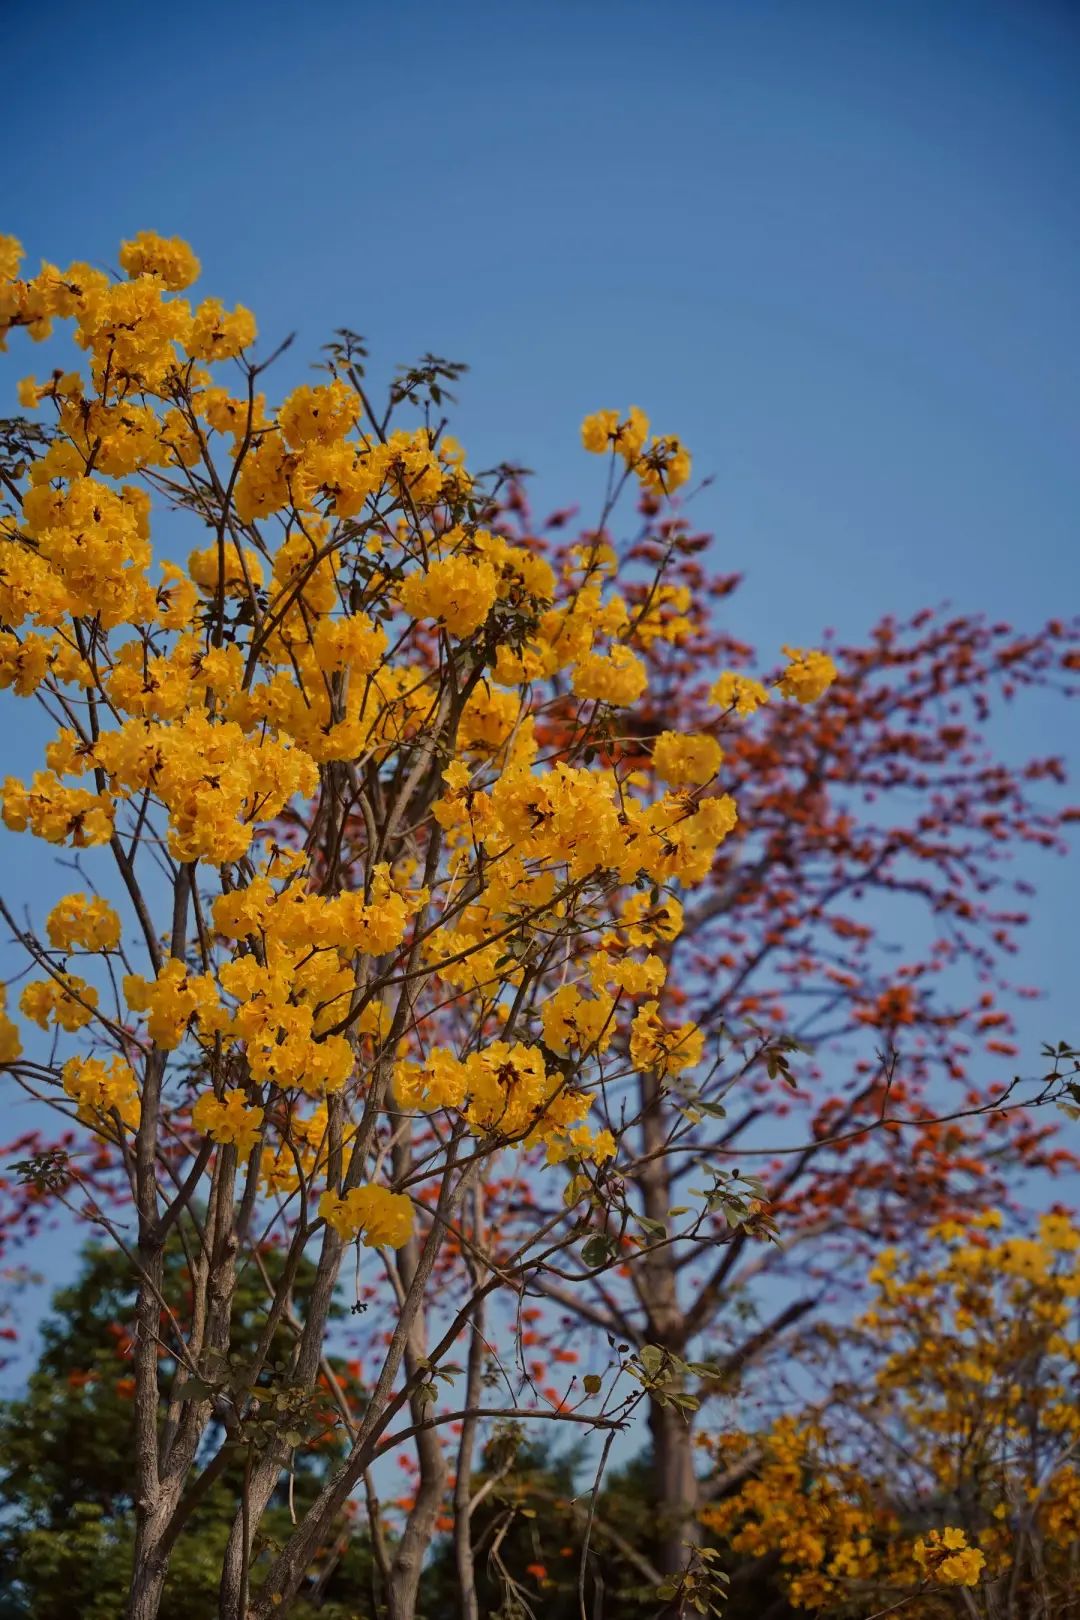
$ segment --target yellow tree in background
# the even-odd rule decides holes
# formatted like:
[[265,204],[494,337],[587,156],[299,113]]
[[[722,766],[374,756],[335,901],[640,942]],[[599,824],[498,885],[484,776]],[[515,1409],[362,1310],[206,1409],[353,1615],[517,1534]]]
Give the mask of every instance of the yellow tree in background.
[[[967,1224],[944,1223],[930,1252],[883,1251],[871,1276],[877,1296],[856,1327],[841,1332],[820,1328],[805,1349],[803,1368],[818,1367],[827,1387],[800,1417],[784,1416],[761,1439],[763,1459],[751,1479],[703,1517],[742,1554],[777,1557],[793,1605],[829,1617],[901,1612],[916,1620],[968,1615],[979,1620],[1047,1620],[1074,1612],[1080,1570],[1080,1228],[1059,1213],[1043,1216],[1036,1237],[999,1236],[1000,1218],[990,1211]],[[753,1442],[743,1434],[713,1441],[722,1467],[744,1453]]]

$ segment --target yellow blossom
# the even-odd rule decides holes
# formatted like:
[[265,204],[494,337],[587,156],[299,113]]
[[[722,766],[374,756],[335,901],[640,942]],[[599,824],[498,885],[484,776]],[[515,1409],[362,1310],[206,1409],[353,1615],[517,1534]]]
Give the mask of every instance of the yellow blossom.
[[769,692],[765,686],[749,677],[737,672],[725,672],[716,681],[709,691],[709,702],[725,710],[733,709],[737,714],[750,714],[769,701]]
[[613,410],[599,411],[585,418],[582,424],[581,433],[583,447],[592,453],[603,454],[612,448],[622,454],[628,465],[632,465],[641,451],[648,434],[649,425],[648,418],[635,406],[631,406],[625,418],[621,420],[618,412]]
[[212,1092],[204,1092],[197,1099],[192,1110],[192,1123],[195,1129],[218,1143],[235,1145],[239,1157],[245,1158],[252,1152],[259,1139],[264,1110],[257,1106],[247,1106],[247,1095],[241,1087],[227,1090],[221,1100]]
[[345,1242],[359,1237],[365,1246],[401,1248],[412,1236],[413,1222],[412,1204],[407,1196],[393,1193],[378,1185],[371,1184],[350,1189],[343,1197],[328,1189],[320,1199],[318,1211]]
[[653,767],[659,777],[672,784],[704,785],[715,775],[723,759],[722,749],[714,738],[702,733],[685,735],[666,730],[658,736],[653,746]]
[[122,243],[119,256],[121,267],[133,278],[142,275],[155,275],[169,290],[178,291],[190,286],[198,277],[200,272],[199,261],[188,245],[178,238],[165,238],[153,232],[141,231],[132,240]]
[[782,649],[791,661],[785,671],[778,684],[782,695],[796,699],[803,704],[812,702],[822,696],[837,677],[837,671],[832,659],[825,653],[815,650],[804,651],[800,649],[786,646]]
[[635,470],[643,487],[659,494],[670,494],[687,482],[691,472],[691,456],[675,435],[654,438],[650,445],[635,462]]
[[65,1093],[78,1104],[78,1117],[87,1123],[96,1124],[98,1114],[118,1113],[124,1125],[130,1128],[138,1127],[140,1115],[137,1078],[131,1068],[120,1056],[114,1056],[109,1064],[98,1058],[72,1058],[63,1065],[62,1078]]
[[704,1046],[704,1033],[691,1022],[686,1022],[675,1028],[665,1025],[658,1015],[658,1001],[652,999],[642,1004],[631,1025],[630,1054],[632,1063],[638,1070],[651,1070],[661,1074],[678,1074],[696,1065],[701,1059]]
[[23,1013],[43,1029],[48,1029],[52,1023],[69,1032],[74,1032],[90,1023],[98,1003],[98,991],[77,975],[58,975],[57,977],[30,982],[21,993],[19,1006]]
[[110,904],[101,897],[88,898],[84,893],[76,893],[67,896],[54,907],[45,922],[51,943],[58,950],[70,951],[77,948],[93,951],[113,951],[118,947],[120,939],[120,919]]
[[406,612],[413,618],[432,618],[443,622],[450,633],[461,639],[469,637],[483,624],[496,598],[495,573],[490,563],[456,554],[433,563],[426,572],[410,575],[401,586],[401,600]]
[[21,243],[14,236],[0,234],[0,280],[13,280],[17,275],[23,252]]
[[638,700],[647,688],[648,679],[644,664],[625,644],[615,644],[607,655],[589,652],[579,660],[574,669],[572,684],[575,694],[580,698],[604,702],[617,706],[629,706]]
[[22,1052],[22,1046],[17,1027],[6,1011],[6,987],[0,984],[0,1066],[11,1064],[19,1058]]
[[236,357],[255,340],[256,324],[251,312],[239,305],[231,314],[227,312],[219,299],[207,298],[197,309],[188,334],[184,340],[184,347],[192,358],[213,361]]
[[914,1547],[914,1559],[929,1577],[942,1584],[972,1587],[978,1585],[986,1560],[981,1550],[969,1547],[964,1531],[948,1527],[942,1533],[932,1529],[927,1538],[916,1540]]

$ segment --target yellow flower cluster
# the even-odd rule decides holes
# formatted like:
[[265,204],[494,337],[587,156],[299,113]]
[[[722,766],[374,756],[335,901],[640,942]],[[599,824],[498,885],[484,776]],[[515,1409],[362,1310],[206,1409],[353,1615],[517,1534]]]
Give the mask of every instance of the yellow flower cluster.
[[100,1115],[118,1114],[123,1124],[130,1129],[137,1128],[140,1116],[137,1078],[130,1065],[117,1055],[107,1064],[99,1058],[71,1058],[63,1065],[62,1076],[64,1092],[78,1104],[78,1117],[85,1123],[98,1126]]
[[676,1075],[700,1063],[705,1036],[693,1023],[684,1023],[674,1029],[666,1026],[658,1014],[658,1001],[650,1000],[643,1004],[634,1019],[630,1034],[630,1055],[636,1067],[663,1076]]
[[608,1048],[615,1032],[613,1018],[615,1007],[614,999],[604,991],[593,997],[583,997],[574,985],[567,984],[560,987],[545,1003],[541,1011],[541,1021],[545,1043],[557,1054],[567,1055],[573,1050],[580,1052],[603,1052]]
[[730,710],[743,715],[752,713],[769,701],[770,694],[765,686],[749,677],[735,672],[725,672],[716,680],[709,692],[709,702],[724,710]]
[[68,787],[52,772],[36,772],[29,789],[17,778],[7,777],[0,793],[4,824],[12,831],[30,831],[47,842],[61,844],[70,841],[74,847],[81,848],[108,843],[113,835],[114,804],[108,795]]
[[601,1161],[613,1155],[614,1143],[609,1131],[594,1134],[582,1124],[594,1101],[590,1094],[569,1086],[561,1072],[548,1070],[539,1048],[495,1040],[463,1060],[442,1048],[433,1049],[422,1063],[407,1060],[396,1065],[393,1090],[404,1107],[429,1109],[462,1108],[466,1122],[475,1134],[529,1146],[543,1141],[552,1161],[569,1155]]
[[89,1025],[98,1002],[98,991],[79,976],[66,974],[28,983],[20,997],[20,1010],[41,1028],[46,1030],[53,1025],[70,1033]]
[[119,916],[110,904],[101,897],[88,898],[84,893],[73,893],[63,898],[47,916],[46,927],[50,941],[55,949],[67,952],[78,949],[94,952],[116,950],[120,941],[121,925]]
[[[813,1424],[801,1427],[794,1418],[781,1418],[768,1433],[765,1459],[751,1479],[736,1494],[701,1511],[702,1522],[714,1532],[729,1539],[734,1550],[756,1558],[777,1553],[785,1572],[787,1592],[794,1607],[812,1610],[825,1609],[843,1595],[848,1581],[868,1581],[883,1571],[878,1542],[882,1528],[896,1528],[895,1522],[877,1515],[852,1487],[855,1482],[845,1469],[824,1470],[817,1459],[825,1437]],[[747,1436],[721,1437],[719,1451],[726,1464],[747,1448]]]
[[658,436],[647,446],[649,419],[635,406],[631,406],[626,417],[621,419],[618,410],[604,410],[588,415],[582,424],[581,435],[583,448],[598,455],[613,450],[623,457],[628,468],[636,473],[643,487],[659,494],[670,494],[687,482],[691,471],[691,457],[676,436]]
[[413,1212],[409,1197],[372,1184],[353,1188],[341,1196],[328,1189],[319,1201],[319,1213],[344,1241],[351,1241],[359,1237],[365,1246],[400,1248],[410,1240],[413,1228]]
[[572,684],[575,694],[581,698],[625,707],[634,704],[646,690],[648,682],[647,673],[641,660],[626,644],[616,643],[606,654],[590,652],[584,654],[575,666]]
[[[275,816],[296,793],[310,794],[318,783],[317,767],[308,755],[290,743],[265,736],[248,737],[233,721],[213,720],[206,710],[195,708],[162,722],[143,718],[125,721],[119,728],[102,734],[91,749],[73,750],[64,767],[74,775],[94,769],[105,772],[113,802],[151,790],[169,813],[169,852],[179,861],[203,860],[218,866],[241,860],[251,845],[256,820]],[[119,663],[119,678],[109,680],[109,694],[117,708],[140,709],[144,690],[159,713],[191,701],[191,682],[170,697],[168,684],[153,674],[138,677],[137,691],[122,679],[130,665]],[[213,684],[214,661],[208,657],[195,680]],[[8,812],[10,787],[4,786],[5,819],[12,825]]]
[[134,239],[122,245],[119,256],[121,266],[131,279],[144,275],[157,276],[169,290],[180,291],[193,284],[200,274],[200,263],[188,245],[178,239],[164,238],[153,232],[138,232]]
[[151,1039],[158,1048],[169,1051],[179,1046],[190,1023],[197,1020],[204,1034],[219,1030],[225,1021],[212,974],[192,975],[180,960],[170,959],[156,979],[149,981],[140,975],[125,975],[122,982],[125,999],[131,1012],[148,1014],[147,1027]]
[[503,858],[500,875],[508,884],[523,875],[522,867],[552,871],[565,870],[571,879],[583,879],[598,871],[609,871],[626,883],[642,872],[659,885],[676,879],[691,886],[702,881],[721,843],[738,821],[734,800],[728,794],[700,800],[672,793],[646,805],[622,789],[613,773],[561,765],[541,775],[520,765],[505,770],[488,791],[458,790],[440,800],[434,811],[446,830],[499,850],[512,845],[515,856]]
[[192,1110],[192,1123],[195,1129],[218,1143],[235,1146],[241,1160],[251,1154],[258,1142],[262,1125],[264,1110],[257,1106],[247,1106],[245,1091],[241,1088],[229,1088],[220,1099],[212,1092],[204,1092],[197,1099]]
[[621,420],[617,410],[602,410],[587,417],[582,424],[581,433],[583,447],[592,454],[604,454],[613,449],[621,454],[631,466],[640,454],[647,440],[649,429],[649,420],[637,406],[631,406],[625,419]]
[[455,554],[433,562],[426,571],[409,576],[401,586],[400,599],[406,612],[413,618],[431,618],[443,623],[451,634],[465,640],[483,625],[495,600],[496,592],[495,574],[491,564],[482,558],[476,560]]
[[981,1550],[969,1546],[964,1531],[954,1528],[947,1528],[940,1532],[933,1529],[926,1539],[919,1538],[914,1545],[914,1559],[928,1577],[942,1584],[972,1587],[977,1586],[987,1560]]
[[661,779],[673,785],[705,786],[716,775],[723,760],[723,752],[719,743],[713,738],[705,734],[685,735],[665,730],[657,737],[653,747],[653,769]]
[[0,1065],[8,1065],[14,1063],[22,1053],[22,1045],[17,1026],[6,1012],[6,987],[0,984]]
[[831,658],[823,652],[814,650],[806,651],[796,648],[785,646],[782,651],[791,659],[778,684],[783,695],[793,698],[804,704],[817,701],[836,679],[837,671]]

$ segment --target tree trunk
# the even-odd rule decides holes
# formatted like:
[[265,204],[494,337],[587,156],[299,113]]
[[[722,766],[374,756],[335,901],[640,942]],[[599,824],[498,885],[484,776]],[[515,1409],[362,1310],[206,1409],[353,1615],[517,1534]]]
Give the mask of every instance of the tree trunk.
[[[153,1179],[154,1115],[146,1125],[146,1104],[144,1100],[144,1125],[140,1129],[137,1193],[139,1204],[140,1236],[138,1250],[139,1277],[133,1362],[135,1377],[134,1425],[135,1529],[134,1560],[126,1620],[157,1620],[168,1560],[161,1547],[171,1507],[164,1499],[160,1468],[158,1370],[158,1344],[164,1276],[163,1246],[153,1234],[157,1216],[155,1187]],[[150,1094],[150,1107],[155,1111],[163,1064],[156,1053],[147,1064],[145,1092]],[[145,1125],[147,1137],[141,1137]]]
[[665,1575],[676,1575],[685,1568],[687,1561],[687,1543],[694,1544],[700,1539],[700,1527],[697,1521],[698,1485],[693,1463],[693,1432],[685,1414],[670,1406],[662,1406],[655,1400],[650,1403],[649,1424],[652,1446],[652,1493],[658,1540],[657,1565]]
[[[693,1465],[692,1433],[688,1413],[651,1398],[649,1416],[652,1451],[651,1499],[659,1538],[658,1564],[666,1576],[681,1573],[687,1562],[686,1543],[700,1539],[696,1518],[697,1483]],[[680,1305],[672,1248],[660,1248],[644,1253],[639,1274],[639,1292],[647,1317],[648,1342],[679,1356],[685,1351],[685,1317]],[[665,1131],[662,1086],[653,1074],[644,1074],[641,1081],[643,1169],[637,1178],[644,1212],[650,1220],[666,1225],[672,1201],[669,1167],[663,1151]],[[678,1392],[678,1383],[669,1380],[664,1387],[670,1392]]]
[[[413,1620],[423,1562],[434,1532],[434,1525],[446,1489],[448,1468],[436,1428],[422,1429],[415,1439],[419,1468],[417,1493],[391,1564],[387,1596],[390,1620]],[[422,1367],[427,1353],[426,1313],[421,1302],[411,1325],[404,1356],[407,1377],[413,1379]],[[420,1244],[414,1235],[395,1255],[403,1302],[414,1282],[420,1258]],[[412,1169],[411,1125],[403,1121],[393,1152],[395,1178],[403,1179]],[[421,1425],[431,1412],[422,1387],[410,1399],[411,1422]]]
[[160,1548],[167,1520],[158,1511],[140,1511],[134,1550],[134,1567],[125,1620],[157,1620],[168,1563],[167,1557],[161,1555]]
[[[463,1421],[458,1450],[454,1494],[454,1541],[461,1620],[480,1620],[471,1525],[472,1504],[472,1470],[478,1425],[475,1417],[467,1415]],[[483,1296],[478,1296],[474,1306],[470,1330],[465,1399],[465,1411],[470,1414],[481,1406],[485,1360],[485,1308]],[[485,1245],[483,1184],[479,1182],[473,1191],[473,1241],[478,1255]],[[484,1275],[477,1258],[464,1251],[473,1288],[478,1288]]]

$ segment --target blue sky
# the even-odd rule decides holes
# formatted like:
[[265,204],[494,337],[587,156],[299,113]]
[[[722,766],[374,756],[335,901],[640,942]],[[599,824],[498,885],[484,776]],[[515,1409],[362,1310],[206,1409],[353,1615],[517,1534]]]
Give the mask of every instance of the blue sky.
[[[1028,626],[1079,605],[1080,193],[1074,179],[1080,132],[1080,10],[1074,4],[769,0],[660,5],[577,3],[274,3],[50,5],[10,0],[4,12],[9,124],[1,227],[22,237],[31,259],[114,261],[120,239],[146,227],[187,236],[204,262],[201,290],[254,308],[267,347],[294,329],[299,339],[278,374],[287,387],[333,328],[347,323],[370,337],[377,371],[430,349],[470,362],[457,424],[473,465],[526,460],[553,506],[596,495],[596,464],[581,454],[576,427],[587,409],[636,402],[693,448],[697,471],[716,475],[696,514],[716,535],[718,566],[748,574],[733,607],[737,629],[766,648],[815,641],[826,625],[855,637],[885,610],[902,614],[944,599]],[[1034,861],[1028,874],[1045,887],[1021,977],[1050,987],[1049,1003],[1024,1018],[1031,1040],[1072,1035],[1077,871]],[[1069,747],[1071,715],[1040,701],[999,727],[996,740],[1009,757]],[[4,839],[5,892],[17,902],[65,887],[47,852]],[[14,409],[14,381],[44,359],[18,340],[0,363],[4,415]],[[5,751],[20,771],[32,762],[6,706]]]
[[1080,203],[1072,172],[1080,133],[1080,13],[1068,5],[705,4],[674,6],[575,4],[247,4],[52,6],[46,51],[39,7],[18,0],[8,9],[8,70],[24,111],[25,143],[5,167],[5,216],[33,256],[114,258],[119,239],[144,225],[188,236],[204,261],[203,287],[254,307],[266,342],[296,329],[295,371],[335,324],[366,332],[385,367],[430,348],[471,362],[460,423],[472,456],[524,456],[560,498],[590,489],[575,430],[585,409],[633,398],[687,440],[717,481],[702,506],[726,559],[751,573],[742,611],[779,639],[827,621],[854,631],[885,605],[903,610],[940,595],[1029,618],[1055,610],[1080,569],[1072,530],[1080,473],[1077,459]]

